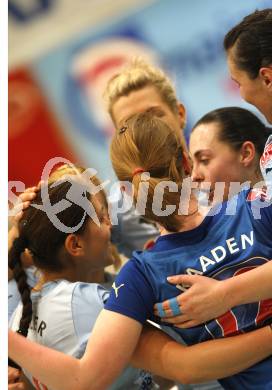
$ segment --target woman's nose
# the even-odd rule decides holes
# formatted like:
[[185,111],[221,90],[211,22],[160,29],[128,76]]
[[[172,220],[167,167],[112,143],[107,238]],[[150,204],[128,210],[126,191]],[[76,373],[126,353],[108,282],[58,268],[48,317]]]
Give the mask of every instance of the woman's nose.
[[191,175],[192,181],[197,182],[205,181],[204,180],[203,174],[201,174],[200,170],[196,167],[198,166],[193,165],[192,171]]

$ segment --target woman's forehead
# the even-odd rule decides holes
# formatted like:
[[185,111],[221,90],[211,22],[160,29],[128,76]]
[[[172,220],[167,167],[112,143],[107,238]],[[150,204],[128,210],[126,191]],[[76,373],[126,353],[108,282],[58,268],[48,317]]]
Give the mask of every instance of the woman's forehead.
[[211,147],[216,143],[218,142],[218,137],[219,127],[217,123],[213,122],[210,122],[212,123],[198,125],[191,134],[189,143],[190,145],[190,152],[192,153],[192,148],[194,152],[194,153],[198,150]]

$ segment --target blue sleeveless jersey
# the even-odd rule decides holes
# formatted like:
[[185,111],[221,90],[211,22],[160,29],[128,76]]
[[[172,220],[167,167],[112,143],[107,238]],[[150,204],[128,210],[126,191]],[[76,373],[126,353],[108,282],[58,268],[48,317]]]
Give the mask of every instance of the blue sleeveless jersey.
[[[154,316],[153,311],[154,304],[178,295],[182,292],[175,286],[168,283],[166,279],[169,275],[184,274],[200,274],[220,280],[226,279],[250,270],[267,262],[272,258],[272,205],[267,203],[264,198],[244,191],[230,201],[220,205],[208,215],[198,227],[189,231],[165,235],[160,237],[152,249],[144,252],[134,252],[132,258],[123,268],[118,275],[105,308],[125,315],[143,323],[148,319],[160,323],[159,319]],[[272,299],[264,301],[238,306],[220,317],[198,326],[188,329],[173,328],[185,341],[189,345],[212,339],[234,335],[252,330],[272,322]],[[272,389],[272,357],[259,363],[241,373],[219,381],[225,389]]]

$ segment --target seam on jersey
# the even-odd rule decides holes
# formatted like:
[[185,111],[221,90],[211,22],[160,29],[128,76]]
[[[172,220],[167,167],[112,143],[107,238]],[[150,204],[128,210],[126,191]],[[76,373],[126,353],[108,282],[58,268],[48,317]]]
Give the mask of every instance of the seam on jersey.
[[[105,306],[105,310],[111,311],[122,315],[133,319],[138,322],[142,325],[146,322],[147,319],[139,319],[139,314],[138,312],[136,316],[135,313],[135,312],[126,309],[126,313],[124,313],[123,308],[120,306],[113,304],[111,304],[111,305],[109,308]],[[138,319],[137,317],[138,314]]]

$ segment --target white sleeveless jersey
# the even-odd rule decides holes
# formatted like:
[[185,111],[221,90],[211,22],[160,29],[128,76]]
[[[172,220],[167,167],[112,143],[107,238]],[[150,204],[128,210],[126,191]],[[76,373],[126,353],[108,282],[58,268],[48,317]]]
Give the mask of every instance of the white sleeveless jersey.
[[[79,358],[84,354],[91,331],[100,312],[103,308],[109,293],[105,288],[98,284],[77,282],[71,283],[65,280],[60,280],[52,282],[46,283],[41,291],[32,293],[33,317],[28,334],[28,338],[38,343],[73,356]],[[110,388],[111,390],[150,389],[155,388],[150,375],[143,371],[128,367]],[[16,331],[18,329],[22,311],[22,306],[21,302],[15,311],[11,320],[11,328]],[[48,390],[47,387],[40,383],[27,372],[24,372],[37,390]],[[65,387],[65,377],[64,380],[64,389]]]

